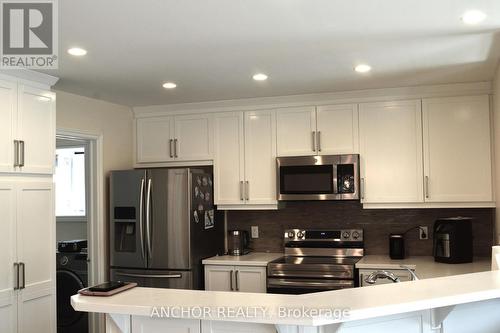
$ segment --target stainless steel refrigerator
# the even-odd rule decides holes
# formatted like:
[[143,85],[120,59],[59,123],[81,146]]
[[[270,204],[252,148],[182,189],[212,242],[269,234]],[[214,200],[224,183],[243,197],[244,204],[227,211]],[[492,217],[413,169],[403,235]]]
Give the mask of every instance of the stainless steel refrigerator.
[[194,168],[168,168],[113,171],[110,177],[110,275],[112,280],[136,282],[141,286],[167,288],[194,289],[203,289],[204,283],[202,259],[224,253],[224,231],[223,216],[215,208],[213,202],[213,175],[211,167],[196,167]]

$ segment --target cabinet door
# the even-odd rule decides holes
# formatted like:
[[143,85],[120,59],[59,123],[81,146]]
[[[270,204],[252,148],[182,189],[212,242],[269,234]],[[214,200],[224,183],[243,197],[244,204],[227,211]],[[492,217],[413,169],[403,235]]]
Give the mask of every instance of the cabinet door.
[[245,112],[245,187],[247,204],[276,204],[276,115],[275,111],[269,110],[264,111]]
[[212,115],[208,114],[199,115],[175,116],[174,120],[175,126],[175,138],[176,149],[174,150],[177,160],[187,161],[200,160],[207,160],[212,159],[213,132],[212,129]]
[[277,109],[277,156],[292,156],[315,155],[316,153],[315,133],[316,129],[316,124],[315,107],[295,107],[291,108]]
[[173,122],[171,117],[152,117],[150,118],[139,118],[136,122],[136,145],[137,163],[147,163],[171,161],[174,159],[173,138]]
[[356,104],[349,104],[345,105],[337,105],[321,106],[317,108],[317,139],[318,151],[320,155],[345,154],[351,154],[358,153],[358,108]]
[[214,115],[214,143],[215,147],[214,170],[214,203],[220,205],[243,204],[243,199],[242,188],[241,184],[244,180],[244,141],[243,112],[229,112]]
[[467,97],[439,98],[423,100],[424,130],[424,170],[427,202],[489,202],[493,200],[492,193],[492,177],[489,96]]
[[17,292],[13,291],[16,283],[14,263],[16,260],[16,242],[15,217],[16,197],[14,185],[7,183],[0,183],[0,211],[2,215],[0,226],[0,321],[0,332],[17,332]]
[[234,274],[234,266],[212,265],[204,265],[205,275],[205,290],[212,291],[233,291],[234,289],[232,278]]
[[[239,322],[219,321],[213,321],[201,320],[201,328],[203,333],[268,333],[277,333],[276,326],[272,324],[248,323]],[[257,316],[262,314],[258,313],[257,312]],[[316,332],[316,330],[313,331]]]
[[55,295],[55,220],[53,190],[52,183],[48,181],[44,183],[24,183],[19,186],[17,197],[17,247],[18,261],[24,264],[24,278],[22,272],[20,281],[26,287],[20,290],[18,298],[18,324],[20,333],[56,332]]
[[161,318],[139,316],[132,316],[131,323],[131,332],[144,333],[165,333],[169,332],[182,333],[200,333],[201,329],[200,320],[190,319]]
[[267,292],[266,283],[266,267],[257,267],[239,266],[235,266],[235,287],[236,291],[244,292],[265,293]]
[[17,84],[15,83],[0,80],[0,172],[12,172],[14,169],[14,142],[16,133],[15,133],[17,118],[16,120],[17,104]]
[[422,153],[421,102],[417,101],[406,101],[360,104],[359,108],[360,128],[360,144],[361,170],[364,187],[363,192],[363,203],[396,203],[403,202],[410,203],[423,202],[423,176]]
[[26,173],[30,173],[53,174],[55,155],[55,127],[56,123],[55,94],[51,92],[38,89],[23,85],[19,85],[19,97],[17,135],[18,139],[24,141],[24,166],[20,169]]

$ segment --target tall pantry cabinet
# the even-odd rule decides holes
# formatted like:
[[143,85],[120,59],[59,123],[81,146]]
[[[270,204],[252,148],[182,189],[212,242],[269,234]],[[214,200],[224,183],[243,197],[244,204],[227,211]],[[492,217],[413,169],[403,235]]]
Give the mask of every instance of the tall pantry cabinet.
[[23,78],[0,74],[0,210],[2,217],[0,221],[0,332],[17,332],[21,333],[56,332],[56,310],[55,251],[56,247],[53,173],[55,156],[55,94],[49,89],[58,79],[47,75],[23,71]]

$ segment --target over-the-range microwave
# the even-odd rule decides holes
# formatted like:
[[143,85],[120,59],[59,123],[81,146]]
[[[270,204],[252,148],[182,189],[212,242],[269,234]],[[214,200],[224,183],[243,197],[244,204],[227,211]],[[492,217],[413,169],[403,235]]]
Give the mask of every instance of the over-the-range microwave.
[[360,194],[359,165],[359,155],[355,154],[340,155],[281,157],[277,157],[277,199],[282,201],[293,200],[359,200]]

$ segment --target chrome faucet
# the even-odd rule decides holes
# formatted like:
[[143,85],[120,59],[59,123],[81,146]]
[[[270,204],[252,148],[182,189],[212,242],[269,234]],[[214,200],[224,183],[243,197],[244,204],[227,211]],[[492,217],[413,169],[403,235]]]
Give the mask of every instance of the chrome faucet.
[[411,280],[414,281],[420,280],[419,279],[417,275],[414,271],[415,270],[413,270],[408,267],[404,265],[400,265],[400,267],[408,271],[410,274],[412,278]]
[[375,284],[378,279],[383,278],[387,278],[391,280],[392,282],[396,283],[400,282],[400,278],[393,273],[385,270],[380,270],[372,272],[369,276],[365,277],[365,282],[369,284]]

